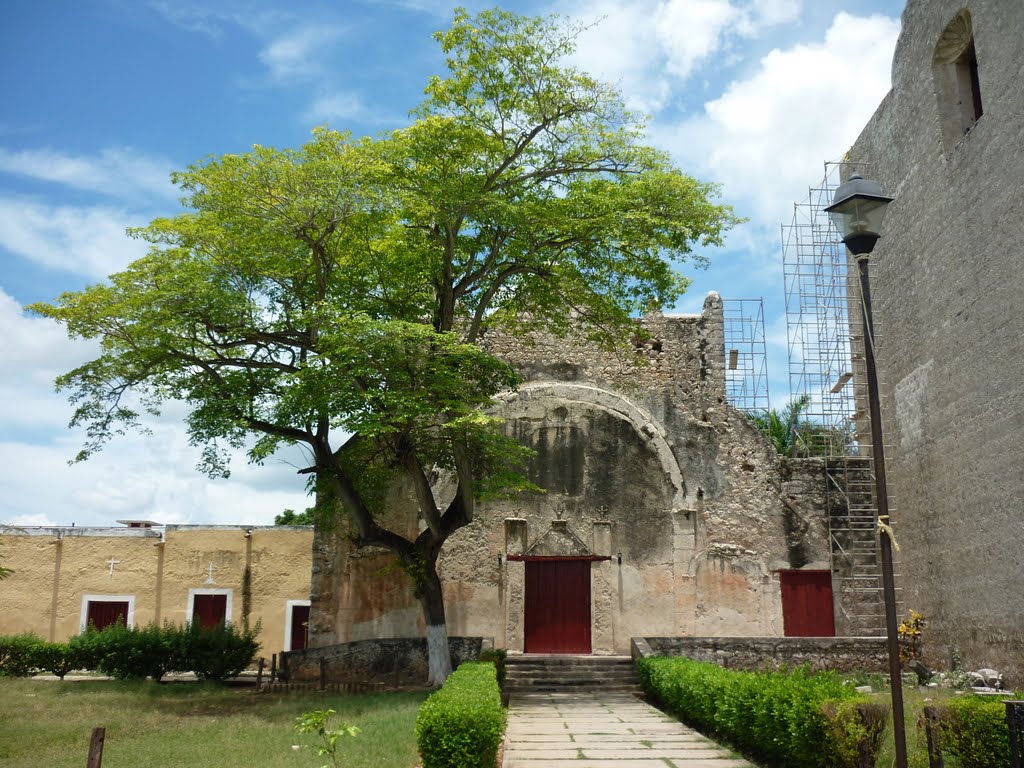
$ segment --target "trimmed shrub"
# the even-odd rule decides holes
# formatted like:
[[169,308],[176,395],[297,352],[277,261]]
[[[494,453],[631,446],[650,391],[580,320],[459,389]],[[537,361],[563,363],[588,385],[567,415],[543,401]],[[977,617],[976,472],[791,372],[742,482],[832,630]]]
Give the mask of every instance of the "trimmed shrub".
[[243,629],[231,624],[222,623],[213,627],[205,628],[193,621],[180,630],[180,661],[174,668],[193,671],[200,679],[220,681],[236,676],[250,665],[260,647],[256,637],[260,629],[259,623],[251,629]]
[[494,664],[487,662],[465,662],[454,671],[442,688],[432,694],[420,708],[416,725],[416,739],[424,768],[494,768],[505,720]]
[[988,700],[975,696],[965,696],[949,700],[941,719],[941,747],[943,751],[957,756],[961,768],[1010,768],[1009,730],[1006,720],[1006,708],[1004,702]]
[[867,707],[862,720],[858,706],[870,704],[832,673],[809,674],[806,670],[787,672],[739,672],[684,658],[649,658],[638,661],[641,683],[647,694],[660,701],[666,709],[697,729],[726,741],[754,759],[794,768],[818,768],[829,765],[845,766],[843,759],[858,760],[860,755],[876,754],[885,718]]
[[18,635],[6,636],[0,636],[0,675],[16,677],[31,675],[36,668],[35,655],[37,647],[45,641],[33,633],[23,633]]
[[47,671],[63,680],[66,674],[72,670],[85,668],[71,644],[66,642],[54,643],[44,641],[39,643],[34,650],[34,667],[39,670]]
[[84,633],[80,642],[83,657],[88,658],[94,668],[104,674],[121,679],[140,679],[148,677],[158,680],[174,666],[174,648],[173,639],[178,629],[172,626],[162,628],[154,624],[143,627],[127,627],[119,621],[98,631],[91,628]]
[[503,649],[490,649],[480,652],[479,660],[483,662],[490,662],[495,665],[497,681],[500,689],[504,690],[506,675],[506,665],[507,651]]

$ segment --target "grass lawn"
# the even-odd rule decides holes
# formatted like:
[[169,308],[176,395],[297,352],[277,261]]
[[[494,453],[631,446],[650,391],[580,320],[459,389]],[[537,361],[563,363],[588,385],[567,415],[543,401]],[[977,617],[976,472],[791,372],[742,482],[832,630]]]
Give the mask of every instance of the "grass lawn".
[[353,695],[307,693],[257,694],[251,689],[185,682],[55,681],[0,678],[0,764],[6,768],[79,767],[86,763],[92,727],[106,727],[103,768],[135,768],[179,766],[228,768],[260,766],[317,768],[325,761],[316,755],[313,736],[294,732],[295,717],[308,710],[335,708],[340,718],[363,729],[358,737],[340,739],[339,763],[347,768],[411,768],[418,760],[413,729],[418,709],[427,692],[405,692]]

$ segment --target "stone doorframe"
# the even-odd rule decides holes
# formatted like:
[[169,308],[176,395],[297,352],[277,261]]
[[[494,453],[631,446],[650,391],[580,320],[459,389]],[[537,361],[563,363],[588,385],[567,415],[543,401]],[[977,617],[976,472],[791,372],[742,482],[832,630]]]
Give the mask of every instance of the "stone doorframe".
[[593,547],[587,547],[571,533],[565,520],[553,520],[550,529],[529,548],[527,520],[521,518],[505,518],[505,576],[504,580],[505,634],[504,647],[509,650],[523,652],[525,637],[525,570],[527,561],[554,558],[586,559],[591,561],[591,652],[596,655],[611,655],[615,650],[612,610],[616,602],[613,592],[617,583],[613,576],[611,520],[594,520]]

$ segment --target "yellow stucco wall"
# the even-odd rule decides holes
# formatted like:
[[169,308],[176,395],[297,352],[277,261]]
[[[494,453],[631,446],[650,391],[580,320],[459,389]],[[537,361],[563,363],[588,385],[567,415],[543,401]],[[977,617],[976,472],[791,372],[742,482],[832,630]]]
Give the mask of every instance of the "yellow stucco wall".
[[102,528],[19,528],[0,526],[0,551],[3,565],[14,572],[0,583],[0,635],[32,631],[46,639],[63,640],[80,632],[86,599],[121,597],[131,601],[131,624],[185,622],[190,616],[195,593],[226,593],[231,622],[242,624],[247,610],[250,625],[261,624],[261,654],[268,655],[286,649],[289,602],[308,601],[310,588],[312,529],[307,527],[175,526],[158,529]]

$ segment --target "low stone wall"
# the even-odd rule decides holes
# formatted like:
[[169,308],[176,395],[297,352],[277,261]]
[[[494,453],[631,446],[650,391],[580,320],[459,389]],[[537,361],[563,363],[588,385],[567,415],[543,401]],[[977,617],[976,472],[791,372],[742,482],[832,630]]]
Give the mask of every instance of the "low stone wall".
[[[426,682],[428,675],[428,660],[426,638],[392,638],[366,640],[281,653],[281,679],[290,682],[311,682],[320,680],[321,660],[325,661],[325,675],[327,683],[382,683],[393,687],[420,686]],[[491,643],[480,637],[450,637],[449,645],[453,668],[463,661],[476,660],[484,647],[490,647]]]
[[809,666],[813,671],[828,670],[840,672],[864,671],[883,672],[888,668],[886,641],[883,637],[852,638],[848,637],[827,638],[773,637],[650,637],[632,639],[632,654],[634,658],[650,656],[684,656],[695,660],[714,663],[726,668],[746,670],[758,670],[766,668]]

